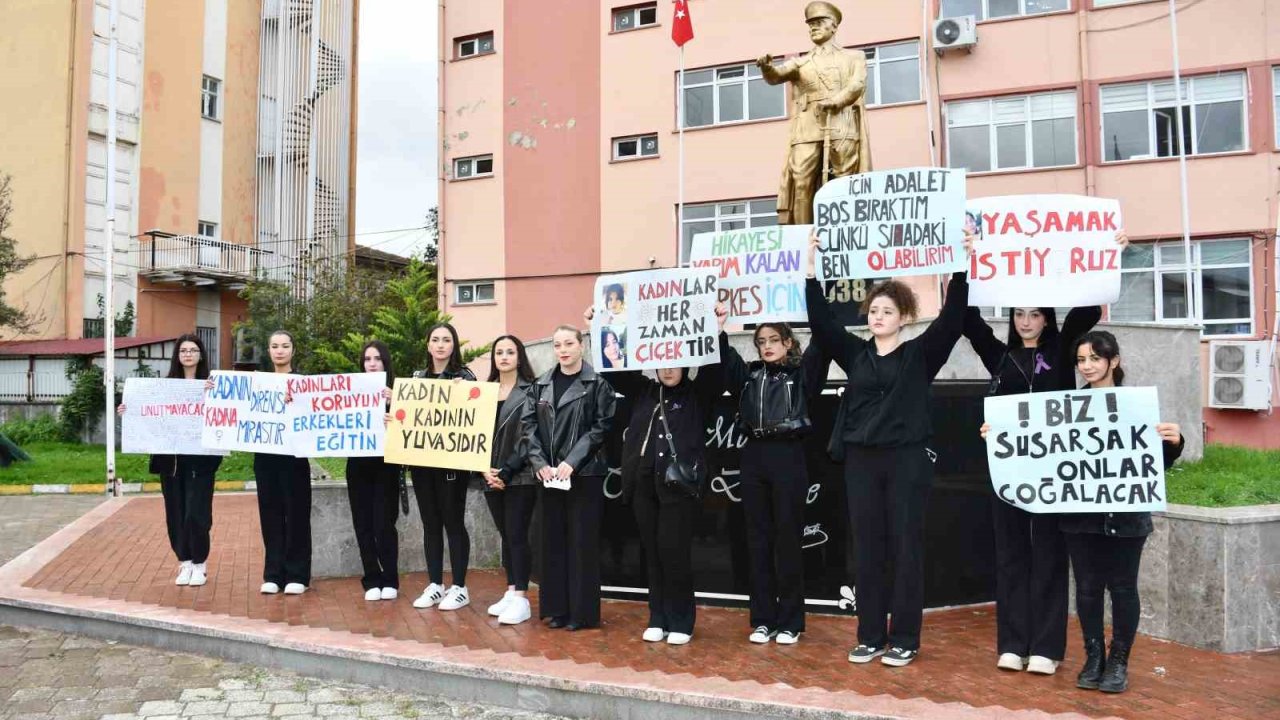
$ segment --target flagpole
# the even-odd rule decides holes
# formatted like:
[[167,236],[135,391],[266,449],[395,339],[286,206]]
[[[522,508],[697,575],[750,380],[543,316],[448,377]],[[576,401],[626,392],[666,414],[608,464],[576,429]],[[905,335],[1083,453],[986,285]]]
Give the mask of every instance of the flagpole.
[[678,196],[677,233],[681,248],[683,248],[683,218],[684,196],[685,156],[684,138],[685,120],[683,112],[683,104],[685,73],[685,62],[684,45],[680,44],[679,90],[677,94],[678,148]]
[[1169,11],[1171,35],[1173,76],[1177,111],[1175,115],[1175,123],[1179,163],[1180,195],[1180,208],[1185,269],[1184,278],[1187,307],[1186,316],[1190,322],[1196,318],[1196,295],[1193,284],[1192,257],[1191,253],[1187,163],[1188,148],[1184,147],[1184,127],[1182,110],[1184,98],[1182,90],[1177,19],[1177,9],[1175,0],[1169,0]]

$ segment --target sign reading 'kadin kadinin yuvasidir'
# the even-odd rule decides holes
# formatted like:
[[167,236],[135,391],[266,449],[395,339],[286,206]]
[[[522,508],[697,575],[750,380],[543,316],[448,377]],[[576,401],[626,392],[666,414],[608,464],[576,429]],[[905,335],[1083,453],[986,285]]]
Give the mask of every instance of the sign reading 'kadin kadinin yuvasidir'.
[[1121,248],[1115,242],[1115,233],[1123,227],[1118,200],[1072,195],[1052,194],[1046,195],[997,196],[969,200],[968,223],[978,234],[974,255],[970,258],[969,303],[974,306],[1045,307],[1068,307],[1107,304],[1118,300],[1121,288]]
[[383,391],[386,387],[385,372],[303,376],[289,376],[287,387],[289,395],[289,428],[295,455],[299,457],[366,457],[383,455],[385,430],[385,402]]
[[126,409],[122,419],[122,453],[208,455],[225,455],[225,451],[205,448],[200,442],[204,417],[204,380],[195,380],[156,378],[126,378],[122,401]]
[[392,392],[391,421],[387,428],[386,451],[385,455],[387,463],[476,471],[491,469],[491,452],[497,405],[498,384],[480,382],[397,378]]
[[597,279],[591,330],[594,366],[601,372],[680,367],[692,367],[719,362],[718,327],[715,314],[719,273],[711,268],[681,268],[602,276]]
[[214,386],[205,394],[204,419],[201,440],[203,447],[287,455],[293,454],[288,418],[289,408],[286,399],[288,374],[235,371],[219,371],[210,375]]
[[1166,508],[1162,441],[1156,429],[1159,415],[1158,393],[1154,387],[1083,390],[991,397],[985,399],[985,420],[991,425],[987,438],[987,452],[994,491],[1005,502],[1035,513],[1160,511]]
[[932,168],[908,168],[899,170],[879,171],[836,178],[825,184],[815,195],[814,215],[819,244],[816,272],[822,281],[842,279],[952,273],[966,268],[963,238],[965,215],[965,174],[963,170]]
[[728,322],[740,324],[770,321],[790,322],[807,320],[804,283],[805,279],[804,263],[811,226],[807,225],[755,227],[748,229],[696,234],[693,239],[689,258],[691,267],[713,269],[718,272],[718,299],[728,309]]

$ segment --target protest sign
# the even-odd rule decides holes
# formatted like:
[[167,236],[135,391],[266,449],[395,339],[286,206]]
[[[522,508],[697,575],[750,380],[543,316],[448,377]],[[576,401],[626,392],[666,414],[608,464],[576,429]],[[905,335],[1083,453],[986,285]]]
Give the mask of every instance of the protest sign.
[[952,273],[966,268],[963,240],[965,213],[965,174],[963,170],[934,168],[908,168],[899,170],[879,171],[835,178],[818,190],[814,200],[815,227],[820,242],[815,274],[823,281],[842,279]]
[[968,201],[968,224],[978,235],[969,265],[969,304],[975,306],[1038,307],[1070,307],[1109,304],[1119,299],[1121,285],[1121,249],[1115,242],[1115,234],[1123,225],[1117,200],[1060,194],[982,197]]
[[1162,442],[1156,430],[1160,411],[1155,387],[1113,388],[985,397],[985,420],[991,425],[986,439],[990,473],[995,493],[1006,502],[1034,513],[1093,512],[1131,512],[1164,510],[1166,506]]
[[299,457],[366,457],[383,455],[385,404],[383,391],[386,387],[385,372],[303,376],[290,376],[287,384],[290,397],[289,408],[289,423],[293,454]]
[[385,455],[387,463],[464,470],[483,471],[491,468],[491,452],[497,406],[498,383],[396,378],[392,395],[391,422],[387,429]]
[[201,443],[204,414],[204,380],[196,380],[130,377],[126,379],[122,401],[126,409],[122,419],[122,453],[205,455],[223,455],[224,451],[205,448]]
[[784,322],[807,321],[805,297],[805,261],[811,225],[771,226],[697,234],[693,239],[689,258],[691,267],[718,270],[718,300],[728,308],[728,322],[740,324],[773,321]]
[[697,366],[719,362],[718,326],[715,316],[718,274],[713,268],[680,268],[603,276],[596,280],[594,312],[591,328],[593,343],[592,363],[599,372]]
[[288,405],[285,400],[289,375],[263,372],[219,371],[210,374],[214,386],[206,393],[201,443],[207,448],[292,455],[294,450],[288,430]]

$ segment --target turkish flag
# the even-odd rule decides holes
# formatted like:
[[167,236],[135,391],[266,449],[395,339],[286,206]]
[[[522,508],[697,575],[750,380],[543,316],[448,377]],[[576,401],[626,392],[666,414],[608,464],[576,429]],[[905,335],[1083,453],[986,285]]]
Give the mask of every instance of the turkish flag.
[[674,10],[671,35],[673,42],[678,46],[682,46],[694,37],[693,28],[688,6],[688,0],[674,0]]

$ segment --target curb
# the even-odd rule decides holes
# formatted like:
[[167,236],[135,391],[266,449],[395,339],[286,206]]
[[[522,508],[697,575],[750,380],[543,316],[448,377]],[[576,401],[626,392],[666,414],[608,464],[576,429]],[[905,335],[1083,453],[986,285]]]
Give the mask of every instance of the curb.
[[[0,485],[0,496],[37,495],[94,495],[107,495],[107,483],[80,483],[73,484]],[[155,493],[161,491],[161,482],[122,482],[122,494],[132,494]],[[237,491],[256,490],[256,481],[215,481],[214,485],[215,491]]]

